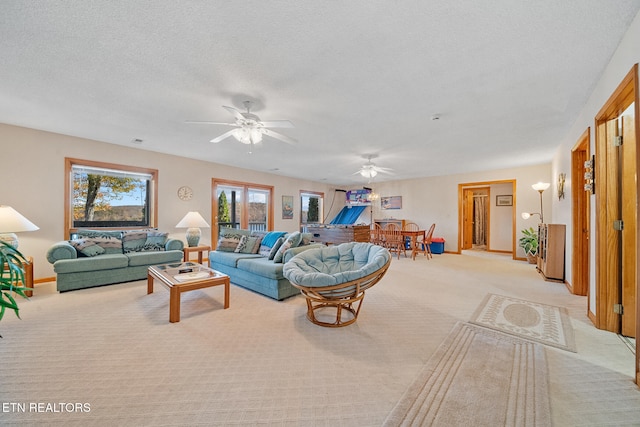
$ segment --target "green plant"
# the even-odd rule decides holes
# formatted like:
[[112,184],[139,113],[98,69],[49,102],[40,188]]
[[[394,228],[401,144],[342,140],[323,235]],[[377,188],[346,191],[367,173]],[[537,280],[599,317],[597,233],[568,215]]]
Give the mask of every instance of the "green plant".
[[27,262],[24,256],[15,248],[4,241],[0,240],[0,265],[4,267],[0,269],[0,320],[1,320],[7,308],[13,310],[18,318],[20,318],[18,305],[12,293],[27,298],[24,292],[32,289],[21,285],[25,283],[24,274],[24,263]]
[[527,256],[536,256],[538,252],[538,233],[531,226],[527,229],[523,229],[522,232],[523,236],[519,240],[519,245],[524,251]]

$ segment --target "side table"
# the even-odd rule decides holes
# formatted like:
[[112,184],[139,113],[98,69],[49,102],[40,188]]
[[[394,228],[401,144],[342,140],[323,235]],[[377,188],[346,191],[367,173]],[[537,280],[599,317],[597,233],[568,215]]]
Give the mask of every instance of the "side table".
[[203,253],[211,250],[211,247],[207,245],[203,245],[201,246],[189,247],[185,247],[183,248],[184,256],[183,260],[184,262],[188,262],[190,261],[189,257],[191,252],[197,252],[198,254],[198,264],[202,264],[203,260]]
[[[26,297],[32,297],[33,293],[33,257],[29,256],[25,256],[25,263],[23,263],[24,273],[24,281],[23,286],[31,288],[32,289],[24,292]],[[6,269],[6,264],[5,267]]]

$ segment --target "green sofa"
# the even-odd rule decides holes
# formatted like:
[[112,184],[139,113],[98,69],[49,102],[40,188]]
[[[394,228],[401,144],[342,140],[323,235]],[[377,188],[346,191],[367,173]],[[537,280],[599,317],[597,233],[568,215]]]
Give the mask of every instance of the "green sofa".
[[56,243],[47,251],[47,260],[55,267],[57,290],[61,292],[143,279],[147,278],[147,268],[152,265],[181,262],[183,258],[183,241],[175,239],[169,239],[168,234],[152,230],[111,230],[107,231],[97,230],[78,230],[73,239]]
[[211,268],[229,276],[232,283],[277,300],[281,300],[301,293],[283,275],[283,265],[295,255],[311,248],[324,247],[320,244],[311,244],[312,235],[308,233],[264,232],[252,232],[248,230],[230,229],[222,229],[216,249],[209,254],[209,263]]

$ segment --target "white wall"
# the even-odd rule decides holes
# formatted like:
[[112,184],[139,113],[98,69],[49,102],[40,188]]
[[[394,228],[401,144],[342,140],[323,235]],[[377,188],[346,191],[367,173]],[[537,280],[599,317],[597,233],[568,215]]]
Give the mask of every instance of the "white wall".
[[[561,142],[552,163],[552,175],[555,183],[559,173],[566,173],[567,177],[565,185],[565,200],[558,200],[556,191],[554,188],[553,209],[553,222],[567,224],[566,278],[569,283],[572,278],[571,271],[572,245],[571,191],[583,191],[583,177],[571,177],[571,149],[578,141],[587,128],[591,128],[591,153],[597,154],[595,150],[595,138],[594,119],[600,109],[610,97],[634,64],[640,62],[640,13],[635,18],[588,99],[578,118],[573,124],[566,136]],[[590,252],[590,309],[595,315],[595,238],[592,238]],[[591,197],[591,235],[595,236],[595,196]]]
[[[2,188],[0,195],[0,204],[11,206],[39,227],[38,231],[18,234],[21,252],[34,257],[34,274],[36,279],[55,276],[52,267],[46,260],[46,252],[53,243],[68,238],[64,235],[64,158],[68,157],[158,169],[159,173],[158,182],[158,229],[169,232],[171,236],[184,240],[185,230],[174,227],[188,211],[199,211],[211,225],[211,181],[213,177],[246,182],[261,183],[274,186],[275,210],[274,229],[290,231],[297,230],[299,226],[300,200],[299,196],[300,190],[325,192],[325,197],[331,196],[329,187],[325,184],[297,179],[178,157],[79,138],[8,125],[0,124],[0,143],[3,160],[0,174],[3,184],[13,183]],[[282,220],[281,207],[282,195],[294,195],[294,219]],[[194,190],[194,197],[189,201],[180,201],[177,196],[177,188],[186,184]],[[211,244],[210,230],[203,230],[202,244]],[[344,193],[338,193],[342,201],[340,208],[344,205]]]
[[[390,217],[414,221],[422,228],[428,228],[432,223],[436,223],[434,236],[445,238],[445,251],[458,251],[458,184],[507,180],[516,180],[516,191],[513,208],[516,214],[516,239],[519,238],[519,231],[528,227],[538,227],[538,216],[525,220],[520,217],[520,212],[539,212],[539,194],[530,186],[539,181],[549,182],[551,178],[551,164],[543,164],[524,168],[497,170],[390,182],[367,184],[382,196],[402,196],[402,210],[381,210],[379,200],[374,206],[374,218],[386,218]],[[491,245],[494,250],[511,250],[511,241],[505,246],[504,221],[508,221],[508,227],[511,227],[512,209],[492,207]],[[545,215],[551,215],[551,191],[546,191],[544,195]],[[512,190],[492,189],[491,192],[494,206],[496,194],[510,194]],[[524,253],[518,248],[517,256],[524,257]],[[493,223],[494,219],[501,222],[500,226]],[[508,233],[511,239],[511,229]]]

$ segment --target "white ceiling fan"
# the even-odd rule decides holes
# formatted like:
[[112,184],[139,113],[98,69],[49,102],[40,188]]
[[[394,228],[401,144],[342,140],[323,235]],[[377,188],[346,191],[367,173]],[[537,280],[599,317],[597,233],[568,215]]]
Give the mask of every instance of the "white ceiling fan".
[[393,169],[376,166],[371,160],[372,159],[377,157],[377,155],[367,155],[362,157],[367,159],[367,163],[362,166],[360,170],[356,171],[353,175],[359,174],[365,178],[370,180],[374,178],[378,173],[382,173],[386,174],[393,175]]
[[298,144],[295,139],[269,129],[270,128],[294,128],[293,123],[287,120],[262,121],[258,116],[250,112],[252,101],[244,101],[243,103],[247,112],[242,112],[232,107],[222,106],[233,115],[236,119],[234,123],[230,123],[206,121],[186,121],[190,123],[208,124],[234,126],[235,128],[211,140],[212,143],[217,143],[227,138],[232,136],[241,143],[251,145],[256,144],[262,141],[264,135],[278,139],[289,144]]

